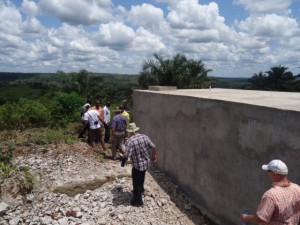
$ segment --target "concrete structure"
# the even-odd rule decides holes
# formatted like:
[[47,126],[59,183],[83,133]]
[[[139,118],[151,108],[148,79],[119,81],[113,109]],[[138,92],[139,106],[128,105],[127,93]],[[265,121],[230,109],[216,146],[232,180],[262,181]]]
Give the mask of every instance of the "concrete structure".
[[300,93],[291,93],[237,90],[227,89],[202,89],[200,90],[174,90],[152,91],[134,91],[134,111],[135,121],[141,128],[141,133],[148,134],[157,146],[158,154],[158,167],[165,171],[195,202],[208,216],[220,224],[241,224],[240,215],[244,207],[248,208],[251,213],[255,212],[258,203],[262,195],[271,185],[266,173],[261,169],[261,165],[268,163],[273,159],[279,158],[288,164],[290,181],[300,184],[300,165],[299,161],[300,145]]

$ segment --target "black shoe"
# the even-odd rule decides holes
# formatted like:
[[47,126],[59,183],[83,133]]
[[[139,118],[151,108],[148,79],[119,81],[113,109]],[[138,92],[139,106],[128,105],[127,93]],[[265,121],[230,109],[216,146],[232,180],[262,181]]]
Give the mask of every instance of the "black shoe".
[[134,198],[130,200],[132,201],[130,203],[132,206],[141,207],[143,206],[143,201],[142,200],[138,201],[137,202]]

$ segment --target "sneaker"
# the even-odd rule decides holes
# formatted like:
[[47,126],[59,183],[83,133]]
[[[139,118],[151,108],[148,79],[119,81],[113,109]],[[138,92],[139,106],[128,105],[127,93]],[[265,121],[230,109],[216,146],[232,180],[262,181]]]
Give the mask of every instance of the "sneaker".
[[143,201],[142,200],[138,201],[134,200],[136,199],[131,199],[130,205],[131,204],[133,206],[139,207],[143,206]]

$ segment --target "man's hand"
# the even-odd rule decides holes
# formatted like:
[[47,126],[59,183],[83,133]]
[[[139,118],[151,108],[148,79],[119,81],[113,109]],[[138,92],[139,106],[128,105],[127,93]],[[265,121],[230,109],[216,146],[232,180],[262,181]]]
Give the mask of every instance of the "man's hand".
[[157,157],[155,153],[153,156],[152,154],[151,160],[152,162],[156,162],[157,161]]

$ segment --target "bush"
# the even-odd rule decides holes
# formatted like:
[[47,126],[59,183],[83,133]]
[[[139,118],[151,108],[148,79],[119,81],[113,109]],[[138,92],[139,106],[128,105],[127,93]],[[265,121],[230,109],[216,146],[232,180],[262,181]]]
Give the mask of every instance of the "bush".
[[1,129],[18,129],[22,130],[25,128],[40,127],[48,125],[50,119],[50,115],[46,107],[42,104],[37,101],[24,99],[20,99],[17,103],[7,103],[1,106],[0,107],[0,125]]
[[75,93],[68,94],[66,93],[61,93],[54,98],[49,105],[49,110],[51,115],[52,121],[52,125],[61,127],[61,126],[65,127],[68,123],[78,121],[80,117],[80,108],[84,99],[77,94]]

